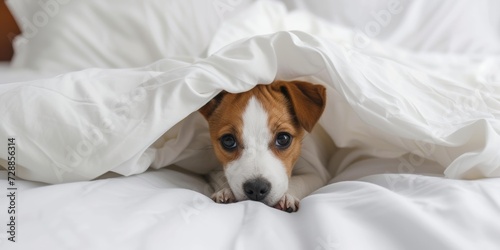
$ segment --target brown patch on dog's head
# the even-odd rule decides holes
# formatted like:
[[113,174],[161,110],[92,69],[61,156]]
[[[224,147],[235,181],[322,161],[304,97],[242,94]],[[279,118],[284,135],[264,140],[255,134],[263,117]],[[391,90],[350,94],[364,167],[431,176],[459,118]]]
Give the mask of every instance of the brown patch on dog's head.
[[199,111],[205,118],[208,121],[210,134],[215,153],[218,159],[220,160],[224,167],[230,162],[237,159],[241,154],[242,149],[241,145],[230,151],[224,150],[220,142],[223,136],[230,134],[235,136],[237,142],[241,143],[242,139],[241,137],[243,122],[241,116],[245,110],[246,104],[251,95],[247,93],[234,94],[223,91],[201,108]]

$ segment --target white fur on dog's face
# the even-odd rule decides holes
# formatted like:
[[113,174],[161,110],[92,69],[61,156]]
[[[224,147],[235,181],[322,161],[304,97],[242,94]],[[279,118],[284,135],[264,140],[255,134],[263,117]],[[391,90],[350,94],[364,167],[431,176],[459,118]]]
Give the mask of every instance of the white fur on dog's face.
[[257,178],[263,178],[271,183],[271,190],[262,202],[270,206],[276,204],[288,189],[288,176],[283,163],[268,147],[275,137],[269,129],[268,121],[269,119],[268,114],[260,102],[255,97],[251,97],[242,116],[243,124],[241,138],[244,147],[239,158],[228,163],[225,169],[225,174],[232,190],[237,200],[243,200],[247,199],[242,185],[247,181]]

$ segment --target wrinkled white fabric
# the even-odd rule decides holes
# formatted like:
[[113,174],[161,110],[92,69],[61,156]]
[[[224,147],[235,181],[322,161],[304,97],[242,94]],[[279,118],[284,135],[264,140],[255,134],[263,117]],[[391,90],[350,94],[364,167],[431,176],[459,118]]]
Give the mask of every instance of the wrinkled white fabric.
[[[439,162],[445,169],[446,176],[457,178],[474,178],[500,176],[500,157],[497,153],[500,144],[498,116],[500,109],[499,101],[500,58],[492,57],[482,60],[466,58],[426,58],[381,47],[369,50],[338,44],[330,40],[297,31],[258,36],[232,44],[205,59],[192,62],[165,59],[145,68],[116,70],[92,69],[67,74],[44,80],[0,85],[0,113],[3,118],[0,134],[5,142],[7,136],[15,136],[23,156],[19,158],[19,177],[53,183],[91,179],[115,168],[126,174],[140,173],[155,161],[155,149],[149,146],[175,125],[194,112],[222,89],[232,92],[244,92],[259,83],[268,83],[275,79],[293,79],[298,77],[327,85],[329,102],[320,124],[339,147],[354,147],[373,157],[396,157],[409,152]],[[177,135],[175,149],[179,152],[189,146],[181,135]],[[1,144],[0,157],[6,159],[6,144]],[[155,163],[162,166],[175,162],[175,158]]]
[[[313,249],[415,249],[497,249],[500,242],[498,235],[500,231],[500,208],[499,182],[495,179],[469,181],[412,175],[388,174],[369,176],[357,181],[346,181],[328,185],[302,200],[300,210],[296,213],[289,214],[266,206],[262,203],[247,201],[230,204],[216,204],[207,197],[211,190],[203,179],[166,169],[162,169],[129,177],[42,186],[32,183],[18,182],[19,189],[17,242],[13,243],[0,237],[0,249],[35,249],[41,246],[50,249]],[[0,223],[7,224],[6,211],[1,210]],[[1,197],[0,206],[5,208],[7,199]],[[374,162],[366,162],[365,168],[378,164]],[[394,165],[391,161],[379,161],[384,165]],[[7,182],[0,182],[0,188],[7,188]]]
[[[498,154],[500,63],[495,37],[493,22],[497,15],[481,15],[485,2],[469,4],[451,2],[441,5],[440,15],[424,10],[439,4],[402,2],[404,10],[379,35],[388,42],[421,51],[450,51],[464,54],[417,54],[374,41],[360,45],[356,40],[357,33],[322,21],[310,14],[286,11],[280,4],[268,1],[252,5],[225,22],[214,36],[206,59],[164,59],[143,68],[114,70],[90,69],[53,77],[25,70],[0,72],[0,159],[7,158],[7,138],[16,137],[17,176],[50,183],[73,182],[53,185],[17,179],[17,243],[8,242],[6,231],[0,232],[0,249],[124,249],[436,249],[497,249],[500,244],[500,186],[497,178],[468,181],[443,178],[472,178],[500,176]],[[204,174],[218,165],[210,146],[206,123],[196,110],[222,89],[234,92],[246,91],[258,83],[270,83],[274,78],[287,80],[298,78],[324,84],[328,89],[327,109],[314,132],[307,137],[297,168],[314,171],[330,183],[302,200],[298,213],[288,214],[255,202],[245,201],[227,205],[213,203],[207,196],[213,191],[204,178],[183,172]],[[388,1],[380,1],[362,9],[352,1],[332,1],[331,5],[357,13],[353,18],[363,25],[374,19],[369,13]],[[460,26],[461,34],[446,27],[454,26],[444,12],[466,24],[471,18],[478,21],[471,26]],[[96,48],[104,58],[134,58],[133,51],[122,50],[123,55]],[[88,181],[108,171],[135,176]],[[7,172],[0,172],[0,189],[8,190]],[[0,226],[8,223],[7,209],[0,209]],[[328,13],[324,1],[307,1]],[[221,7],[244,1],[213,1]],[[0,207],[8,208],[9,198],[2,194]],[[142,173],[149,167],[162,169]],[[162,167],[175,164],[174,171]],[[477,30],[489,18],[491,23]],[[91,49],[77,52],[93,54]]]
[[[11,0],[5,1],[23,33],[13,40],[15,51],[11,66],[18,69],[30,69],[39,71],[64,73],[93,67],[114,68],[140,67],[166,57],[201,57],[213,34],[226,15],[213,1],[181,0],[147,0],[139,1],[131,0],[111,1],[89,0],[82,1],[58,0],[35,1],[31,0]],[[241,0],[241,5],[247,0]]]

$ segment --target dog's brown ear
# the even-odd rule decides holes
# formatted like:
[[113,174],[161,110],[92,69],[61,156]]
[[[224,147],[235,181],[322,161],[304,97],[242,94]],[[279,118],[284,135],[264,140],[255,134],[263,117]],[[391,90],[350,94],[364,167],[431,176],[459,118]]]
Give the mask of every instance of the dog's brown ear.
[[306,131],[310,132],[321,116],[326,106],[326,89],[324,86],[302,81],[293,81],[289,82],[283,81],[277,81],[275,84],[283,94],[287,97],[290,102],[292,110],[295,115],[298,122]]
[[210,117],[220,104],[222,99],[227,93],[226,91],[222,91],[216,96],[202,107],[199,110],[200,113],[204,116],[206,120],[209,120]]

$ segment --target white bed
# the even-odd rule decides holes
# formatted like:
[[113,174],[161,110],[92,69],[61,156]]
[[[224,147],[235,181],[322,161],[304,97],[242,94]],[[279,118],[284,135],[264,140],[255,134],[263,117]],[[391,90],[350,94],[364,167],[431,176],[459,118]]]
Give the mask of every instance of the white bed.
[[[0,189],[6,190],[0,199],[0,249],[403,249],[498,249],[500,245],[500,91],[500,15],[495,11],[500,5],[492,1],[419,1],[261,1],[127,1],[53,1],[49,10],[35,1],[16,1],[8,3],[25,34],[16,41],[16,54],[12,62],[0,64],[0,165],[6,166],[7,138],[16,137],[18,161],[16,188],[16,243],[9,241],[9,184],[6,170],[0,170]],[[285,213],[256,202],[246,201],[230,204],[216,204],[207,197],[212,191],[203,176],[219,164],[211,153],[205,121],[194,111],[223,89],[240,93],[258,83],[269,83],[275,78],[288,79],[300,78],[326,84],[330,103],[318,126],[321,136],[311,135],[299,163],[323,169],[328,184],[302,200],[298,213]],[[43,12],[48,22],[32,21]],[[29,31],[28,19],[36,29]]]

